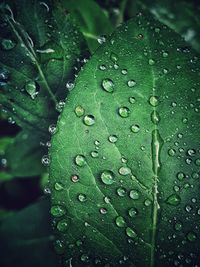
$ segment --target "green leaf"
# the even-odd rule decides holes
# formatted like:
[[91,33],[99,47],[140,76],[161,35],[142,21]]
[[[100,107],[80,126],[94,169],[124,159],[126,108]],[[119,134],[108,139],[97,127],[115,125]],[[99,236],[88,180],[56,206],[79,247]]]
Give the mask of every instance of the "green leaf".
[[0,248],[1,250],[0,265],[4,267],[16,266],[25,267],[29,266],[32,267],[38,266],[39,267],[43,267],[47,266],[54,267],[58,266],[58,261],[51,247],[52,238],[51,227],[49,221],[49,202],[46,198],[46,200],[42,200],[37,203],[22,210],[12,215],[8,216],[4,219],[0,221],[0,235],[1,239]]
[[69,16],[66,15],[63,8],[58,1],[56,4],[51,1],[41,2],[36,0],[32,1],[19,0],[17,1],[10,1],[9,5],[1,5],[1,10],[0,61],[1,84],[2,90],[0,103],[11,113],[14,120],[22,127],[29,129],[34,129],[46,135],[48,127],[57,117],[58,113],[56,112],[54,104],[65,98],[67,93],[66,83],[74,78],[73,67],[77,65],[77,59],[81,53],[85,51],[83,38],[72,23]]
[[97,40],[100,36],[104,35],[108,35],[112,32],[113,28],[113,27],[108,17],[108,16],[103,9],[101,9],[95,1],[91,0],[84,0],[86,1],[79,0],[75,0],[77,1],[69,0],[67,1],[63,0],[63,4],[70,13],[71,15],[75,20],[84,36],[85,37],[91,52],[95,51],[99,45],[98,41]]
[[99,260],[103,263],[109,262],[115,266],[140,266],[144,267],[163,266],[171,267],[178,260],[177,255],[181,255],[180,262],[184,267],[187,260],[192,267],[199,261],[200,229],[199,203],[199,170],[200,161],[199,140],[200,128],[199,119],[200,97],[199,93],[200,75],[200,65],[197,55],[186,47],[187,45],[179,35],[151,17],[140,15],[118,28],[106,43],[98,50],[80,73],[74,89],[70,94],[63,112],[58,123],[58,131],[52,140],[50,174],[52,197],[52,206],[51,211],[59,224],[65,220],[67,225],[64,230],[58,227],[57,235],[62,245],[59,252],[64,254],[64,258],[72,258],[78,262],[77,266],[93,264]]
[[172,0],[171,1],[167,0],[163,1],[156,0],[152,1],[142,0],[143,1],[139,0],[135,1],[129,1],[127,5],[127,12],[129,15],[129,17],[135,15],[138,10],[141,10],[141,7],[148,10],[160,21],[181,35],[196,51],[200,52],[200,39],[199,35],[200,17],[200,6],[195,3],[195,1],[188,1],[182,0],[178,2],[178,3]]
[[46,152],[46,148],[43,143],[43,145],[41,145],[42,141],[41,136],[36,133],[33,134],[33,132],[27,131],[21,131],[15,138],[13,143],[7,147],[6,154],[5,156],[7,160],[7,167],[10,174],[16,177],[20,177],[35,176],[39,175],[45,171],[45,168],[41,161],[42,157],[48,152]]

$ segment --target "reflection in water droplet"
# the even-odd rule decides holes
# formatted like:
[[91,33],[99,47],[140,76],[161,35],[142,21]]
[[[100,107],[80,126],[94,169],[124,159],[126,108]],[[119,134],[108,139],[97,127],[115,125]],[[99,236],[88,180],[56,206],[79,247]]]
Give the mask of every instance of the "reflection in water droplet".
[[116,143],[118,139],[119,138],[115,135],[110,135],[108,139],[111,143]]
[[102,172],[101,175],[101,179],[104,184],[109,185],[113,184],[114,180],[114,174],[113,172],[109,170],[106,170]]
[[107,78],[107,79],[102,80],[102,84],[101,84],[103,89],[107,92],[112,93],[114,90],[114,84],[112,80]]
[[132,229],[129,227],[127,227],[126,230],[127,237],[128,236],[131,238],[136,238],[137,236],[136,232]]
[[127,107],[120,107],[118,111],[119,115],[123,118],[127,118],[129,116],[130,112],[129,108]]
[[82,166],[86,165],[86,160],[85,156],[81,155],[77,155],[75,158],[75,162],[77,166],[84,167]]
[[95,117],[92,115],[88,115],[84,116],[84,117],[83,121],[85,125],[90,126],[94,125],[95,121]]
[[125,227],[126,225],[126,223],[123,217],[122,216],[118,216],[115,220],[116,225],[119,227]]
[[83,116],[85,112],[84,108],[81,106],[77,106],[74,111],[75,111],[76,116],[79,117]]
[[66,212],[64,208],[65,207],[63,207],[59,205],[54,205],[53,207],[52,205],[50,212],[52,216],[56,217],[60,217],[66,214]]
[[173,194],[171,195],[167,198],[166,203],[172,205],[172,206],[176,206],[180,204],[181,200],[180,196],[176,194]]
[[135,200],[139,199],[139,192],[136,190],[131,190],[129,194],[130,198]]
[[124,176],[131,174],[131,169],[127,167],[120,167],[118,171],[119,173],[120,174]]

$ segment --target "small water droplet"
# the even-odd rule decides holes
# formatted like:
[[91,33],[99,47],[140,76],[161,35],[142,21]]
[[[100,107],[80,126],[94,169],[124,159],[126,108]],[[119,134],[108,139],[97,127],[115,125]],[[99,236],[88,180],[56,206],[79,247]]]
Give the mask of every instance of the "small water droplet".
[[182,223],[180,222],[176,222],[174,226],[174,229],[177,231],[181,231],[182,229]]
[[158,112],[154,110],[151,114],[151,121],[155,124],[157,125],[160,121],[160,116]]
[[156,107],[159,103],[158,97],[156,96],[152,96],[149,98],[149,102],[151,106]]
[[171,148],[168,150],[168,155],[171,156],[175,156],[176,152],[176,150]]
[[50,162],[49,156],[48,155],[44,155],[41,160],[42,164],[45,166],[49,166]]
[[130,97],[129,99],[129,103],[134,104],[136,101],[135,97]]
[[102,44],[106,42],[106,36],[104,35],[100,36],[97,38],[98,43],[101,44]]
[[127,118],[129,116],[130,112],[129,108],[125,107],[120,107],[118,110],[118,114],[123,118]]
[[114,90],[114,84],[112,80],[107,78],[108,79],[104,79],[102,80],[102,84],[101,84],[103,89],[107,92],[112,93]]
[[1,42],[2,49],[6,50],[10,50],[14,48],[16,45],[16,43],[9,39],[3,39]]
[[97,158],[99,156],[98,151],[93,151],[92,150],[91,155],[93,158]]
[[104,202],[107,204],[109,204],[111,200],[109,197],[104,197]]
[[114,174],[113,172],[109,170],[106,170],[102,172],[101,175],[101,179],[104,184],[109,185],[113,184],[114,180]]
[[118,60],[118,56],[114,53],[112,52],[110,56],[110,58],[114,63]]
[[60,221],[59,221],[57,225],[57,229],[61,232],[65,232],[68,228],[68,224],[66,220],[64,219]]
[[70,91],[74,88],[75,84],[71,81],[68,81],[66,84],[66,88]]
[[187,152],[188,155],[191,156],[195,156],[196,152],[194,149],[189,149]]
[[54,187],[56,191],[60,191],[64,189],[63,185],[59,182],[56,182],[54,185]]
[[139,192],[136,190],[131,190],[129,194],[130,198],[134,200],[140,199],[139,198]]
[[196,241],[197,237],[196,233],[192,232],[189,232],[186,237],[187,237],[188,241],[192,242]]
[[115,220],[116,225],[119,227],[125,227],[126,225],[126,223],[123,217],[122,216],[118,216]]
[[85,111],[83,107],[81,106],[77,106],[74,111],[77,117],[80,117],[84,115]]
[[147,207],[151,205],[151,200],[147,199],[144,201],[144,205]]
[[121,73],[124,75],[128,74],[127,73],[127,69],[122,69]]
[[181,200],[180,196],[176,194],[173,194],[171,195],[167,198],[166,203],[172,205],[172,206],[176,206],[180,204]]
[[155,64],[155,60],[151,59],[149,59],[148,63],[150,64],[148,65],[152,65],[151,66]]
[[54,205],[53,207],[52,205],[50,212],[52,216],[56,217],[60,217],[66,214],[66,210],[64,209],[65,208],[59,205]]
[[65,105],[65,101],[64,100],[60,100],[56,105],[56,109],[58,112],[62,112],[63,109]]
[[196,166],[200,166],[200,158],[199,158],[195,160],[195,162]]
[[35,99],[38,94],[39,90],[38,86],[35,85],[37,84],[33,81],[29,81],[25,86],[25,88],[26,92],[30,95],[33,100]]
[[134,80],[129,80],[127,83],[128,87],[134,87],[136,85],[136,81]]
[[162,55],[164,58],[168,57],[169,53],[168,55],[168,52],[163,52]]
[[131,169],[127,167],[120,167],[118,171],[119,173],[120,174],[124,176],[131,174]]
[[138,214],[138,210],[135,208],[130,208],[128,211],[129,216],[132,217],[136,217]]
[[124,197],[126,194],[126,189],[121,187],[117,189],[117,194],[122,197]]
[[85,125],[90,126],[94,125],[95,121],[95,117],[92,115],[88,115],[84,116],[84,117],[83,121]]
[[55,134],[57,129],[56,130],[56,125],[55,124],[51,124],[48,129],[48,130],[51,135]]
[[106,214],[107,213],[107,209],[102,207],[102,208],[99,209],[99,212],[102,214]]
[[82,155],[78,155],[75,157],[75,161],[76,165],[82,167],[86,165],[86,160],[85,156]]
[[101,65],[100,64],[99,69],[103,71],[106,70],[106,66],[105,65]]
[[126,233],[128,237],[132,238],[136,238],[137,236],[136,232],[132,229],[129,227],[126,228]]
[[131,126],[131,130],[133,133],[137,133],[141,130],[140,129],[139,125],[136,124]]
[[181,181],[185,178],[185,174],[182,172],[178,172],[177,175],[177,179]]
[[118,139],[119,138],[115,135],[110,135],[108,138],[108,140],[112,143],[116,143]]
[[77,197],[80,202],[85,202],[87,199],[86,195],[81,193],[81,195],[80,193]]

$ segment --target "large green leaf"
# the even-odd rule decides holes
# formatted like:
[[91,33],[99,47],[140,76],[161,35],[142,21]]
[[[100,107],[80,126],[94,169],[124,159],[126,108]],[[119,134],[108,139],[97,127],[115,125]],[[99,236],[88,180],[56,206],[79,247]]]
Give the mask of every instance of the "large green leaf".
[[150,16],[139,15],[120,27],[96,53],[80,73],[74,89],[70,94],[63,112],[58,123],[58,131],[52,140],[50,174],[52,197],[52,205],[51,212],[57,222],[58,252],[63,254],[67,259],[72,257],[77,266],[91,265],[95,262],[109,262],[115,266],[119,265],[143,267],[148,266],[173,266],[177,264],[194,266],[199,260],[200,233],[199,186],[199,168],[200,162],[199,139],[200,130],[199,119],[199,109],[200,99],[199,92],[200,76],[199,61],[194,52],[189,50],[181,37],[164,25],[156,21]]
[[26,266],[34,267],[36,266],[41,267],[45,267],[47,266],[54,267],[58,266],[58,262],[59,262],[54,253],[51,244],[53,238],[49,221],[49,202],[47,199],[39,201],[39,202],[16,213],[9,215],[0,221],[0,236],[1,240],[0,247],[1,251],[0,264],[3,267],[17,266],[18,267],[28,267]]

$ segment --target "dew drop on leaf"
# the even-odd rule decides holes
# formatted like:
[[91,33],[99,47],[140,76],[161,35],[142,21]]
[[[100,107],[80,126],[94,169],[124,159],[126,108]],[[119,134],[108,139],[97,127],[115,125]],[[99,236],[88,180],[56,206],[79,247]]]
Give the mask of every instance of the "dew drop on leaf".
[[182,172],[178,172],[177,175],[177,179],[181,181],[185,178],[185,174]]
[[189,232],[186,237],[187,237],[188,241],[192,242],[196,241],[197,237],[196,233],[192,232]]
[[104,184],[109,185],[113,184],[114,180],[114,174],[113,172],[109,170],[106,170],[102,172],[101,175],[101,179]]
[[117,189],[117,194],[121,197],[125,196],[126,194],[126,189],[121,187]]
[[129,216],[132,217],[136,217],[138,214],[138,210],[135,208],[130,208],[128,211]]
[[38,93],[38,87],[37,87],[35,82],[33,81],[28,82],[25,86],[25,89],[28,94],[30,95],[33,100],[35,99]]
[[158,97],[156,96],[152,96],[149,98],[149,102],[151,106],[156,107],[159,103]]
[[150,66],[151,65],[154,65],[155,64],[155,60],[151,59],[150,58],[148,62]]
[[129,103],[134,104],[136,101],[135,97],[130,97],[129,99]]
[[182,229],[182,223],[180,222],[176,222],[174,226],[174,229],[177,231],[181,231]]
[[134,87],[136,84],[135,80],[129,80],[127,83],[128,87]]
[[118,60],[118,56],[114,53],[112,52],[110,56],[110,59],[114,62],[116,62]]
[[81,193],[81,195],[80,193],[77,197],[80,202],[85,202],[87,199],[86,195]]
[[127,167],[120,167],[118,171],[119,173],[120,174],[124,176],[131,174],[131,169]]
[[80,117],[84,115],[85,111],[83,107],[81,106],[77,106],[74,111],[77,117]]
[[123,118],[127,118],[129,116],[130,112],[129,108],[127,107],[120,107],[118,111],[119,115]]
[[54,185],[55,190],[58,191],[62,191],[64,188],[62,184],[58,182],[57,181]]
[[106,214],[107,213],[107,209],[102,207],[102,208],[99,209],[99,212],[102,214]]
[[119,138],[115,135],[110,135],[108,138],[108,140],[112,143],[116,143],[118,139]]
[[116,225],[119,227],[125,227],[126,225],[126,223],[123,217],[122,216],[118,216],[115,220]]
[[59,205],[54,205],[53,207],[52,205],[50,212],[52,216],[56,217],[60,217],[66,214],[66,212],[64,208],[65,207],[63,207]]
[[129,194],[130,198],[134,200],[140,199],[139,198],[139,192],[136,190],[131,190]]
[[102,81],[102,85],[101,83],[103,89],[107,92],[112,93],[114,90],[114,84],[112,80],[108,78],[107,79],[103,79]]
[[166,203],[173,206],[176,206],[180,204],[181,200],[180,196],[176,194],[173,194],[171,195],[167,198]]
[[48,155],[44,155],[41,160],[42,164],[45,166],[49,166],[50,162],[49,156]]
[[132,229],[129,227],[126,228],[126,233],[128,237],[132,238],[136,238],[137,236],[136,232]]
[[131,126],[131,130],[133,133],[137,133],[141,130],[140,129],[139,125],[136,124]]
[[157,125],[160,121],[160,116],[158,112],[154,110],[151,114],[151,121],[155,124]]
[[9,39],[3,39],[1,42],[2,49],[6,50],[10,50],[14,48],[16,45],[16,43]]
[[85,156],[82,155],[78,155],[75,157],[75,161],[76,165],[82,167],[86,165],[86,160]]
[[95,121],[95,117],[92,115],[88,115],[84,116],[84,117],[83,121],[85,125],[90,126],[94,125]]
[[176,150],[171,148],[171,149],[168,150],[169,157],[170,156],[175,156],[176,152]]
[[98,151],[93,151],[92,150],[91,155],[93,158],[97,158],[99,156]]
[[72,175],[71,177],[71,181],[75,183],[79,181],[79,176],[77,175]]
[[57,229],[61,232],[65,232],[67,229],[68,228],[68,224],[66,220],[64,219],[62,220],[60,220],[57,224]]

